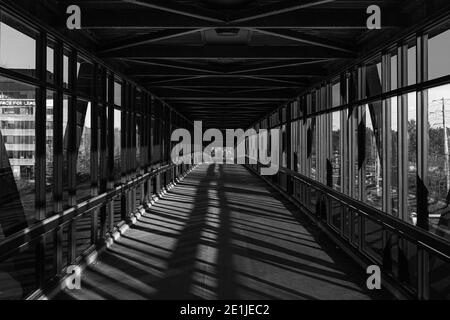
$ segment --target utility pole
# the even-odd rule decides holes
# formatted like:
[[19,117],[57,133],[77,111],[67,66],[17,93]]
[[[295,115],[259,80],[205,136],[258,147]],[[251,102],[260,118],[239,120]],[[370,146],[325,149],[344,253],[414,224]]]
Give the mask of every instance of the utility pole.
[[450,157],[449,153],[448,136],[446,124],[446,111],[445,109],[446,103],[450,102],[450,100],[443,98],[438,100],[432,101],[434,102],[438,102],[442,103],[442,115],[443,119],[444,137],[444,170],[446,178],[447,184],[447,189],[449,189],[450,187]]
[[445,100],[446,99],[442,98],[442,108],[443,118],[444,138],[444,149],[445,163],[444,168],[447,180],[447,190],[450,186],[450,179],[449,160],[449,155],[448,140],[446,124],[445,113]]

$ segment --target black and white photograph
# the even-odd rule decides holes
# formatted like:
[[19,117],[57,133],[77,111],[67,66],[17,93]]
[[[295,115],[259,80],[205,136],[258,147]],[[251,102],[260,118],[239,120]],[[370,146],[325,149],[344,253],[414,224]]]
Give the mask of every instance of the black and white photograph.
[[51,300],[77,308],[78,301],[142,301],[145,312],[164,312],[160,319],[290,319],[299,317],[281,317],[282,312],[298,312],[307,301],[321,300],[313,306],[317,313],[331,302],[450,300],[450,2],[446,0],[0,0],[0,303],[6,307],[14,301]]

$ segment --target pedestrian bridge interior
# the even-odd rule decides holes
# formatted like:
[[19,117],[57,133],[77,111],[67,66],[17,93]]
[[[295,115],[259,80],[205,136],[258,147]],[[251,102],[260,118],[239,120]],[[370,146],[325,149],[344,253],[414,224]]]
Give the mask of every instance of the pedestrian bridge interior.
[[[450,6],[447,0],[366,0],[356,1],[334,0],[0,0],[0,299],[116,300],[141,299],[288,299],[315,300],[406,299],[435,300],[450,299]],[[201,120],[202,134],[214,129],[225,137],[226,129],[268,131],[267,139],[258,140],[259,153],[268,154],[278,169],[274,175],[262,175],[268,164],[253,157],[251,136],[241,139],[245,154],[243,163],[201,162],[193,147],[190,162],[172,162],[172,132],[182,128],[194,135]],[[80,7],[81,29],[68,30],[68,6]],[[381,271],[381,289],[370,290],[367,266],[378,266]],[[368,28],[374,5],[381,10],[380,28]],[[215,148],[209,155],[235,158],[239,150]],[[81,289],[73,288],[73,271],[81,271]]]

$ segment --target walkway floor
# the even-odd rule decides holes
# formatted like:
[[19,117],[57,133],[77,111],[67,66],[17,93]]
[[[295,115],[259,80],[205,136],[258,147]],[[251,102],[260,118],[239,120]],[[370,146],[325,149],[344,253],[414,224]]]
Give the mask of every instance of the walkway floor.
[[57,299],[371,299],[390,298],[386,293],[369,291],[365,286],[367,276],[305,217],[297,213],[294,207],[241,165],[205,165],[200,166],[158,203],[93,265],[83,273],[81,290],[60,292]]

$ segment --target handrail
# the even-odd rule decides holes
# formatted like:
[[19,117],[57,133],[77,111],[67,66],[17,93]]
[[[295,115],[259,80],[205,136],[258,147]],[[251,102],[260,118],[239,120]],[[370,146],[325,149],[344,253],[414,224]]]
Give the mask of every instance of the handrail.
[[383,224],[394,232],[398,233],[409,241],[419,244],[428,250],[433,251],[444,259],[450,262],[450,243],[443,239],[435,235],[413,226],[374,208],[364,203],[352,198],[333,189],[314,180],[289,169],[284,168],[280,168],[279,171],[289,175],[296,179],[308,185],[351,208],[353,210],[371,219]]
[[174,164],[169,164],[137,177],[124,184],[118,186],[113,189],[92,198],[66,210],[58,214],[52,216],[18,232],[8,237],[1,242],[0,243],[0,260],[2,260],[4,256],[8,256],[11,252],[15,252],[20,248],[28,245],[38,240],[41,236],[49,233],[61,226],[63,226],[80,216],[98,208],[104,205],[109,201],[126,191],[144,182],[160,173],[164,172],[174,167]]

